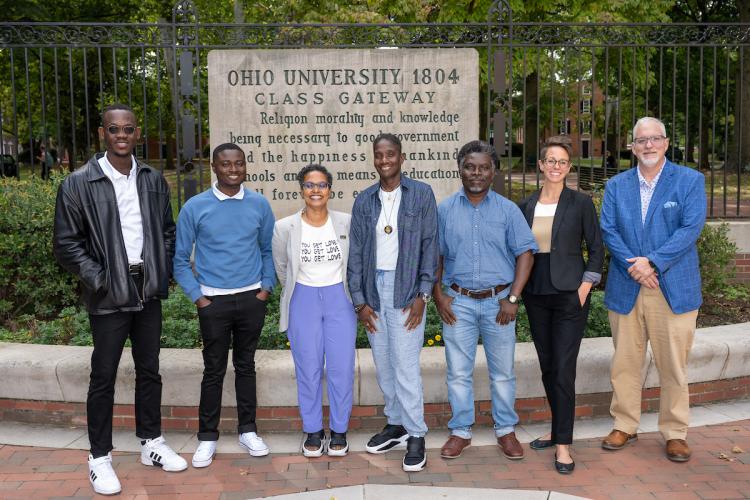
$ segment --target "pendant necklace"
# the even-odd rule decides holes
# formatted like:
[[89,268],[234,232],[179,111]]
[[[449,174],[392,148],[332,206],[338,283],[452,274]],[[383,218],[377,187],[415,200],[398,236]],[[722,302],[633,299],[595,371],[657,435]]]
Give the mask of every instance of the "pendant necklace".
[[[384,228],[384,232],[389,235],[393,232],[393,228],[390,223],[391,216],[395,207],[396,201],[398,201],[398,197],[400,194],[400,190],[395,196],[391,193],[384,192],[384,196],[389,202],[392,198],[391,208],[389,213],[385,213],[386,218],[386,225]],[[383,211],[385,212],[385,207]]]

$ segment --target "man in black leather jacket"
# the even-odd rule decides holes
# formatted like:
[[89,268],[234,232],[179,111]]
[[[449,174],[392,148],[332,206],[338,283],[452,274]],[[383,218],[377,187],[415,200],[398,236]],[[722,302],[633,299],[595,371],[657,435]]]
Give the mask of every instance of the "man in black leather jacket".
[[160,172],[136,160],[132,153],[140,135],[135,115],[127,105],[115,104],[105,108],[99,133],[106,146],[106,154],[98,153],[85,165],[67,177],[58,190],[54,227],[54,253],[61,265],[81,279],[83,300],[88,311],[94,344],[87,404],[88,431],[91,450],[89,457],[89,478],[97,494],[116,494],[122,489],[111,465],[114,388],[120,358],[126,340],[130,337],[136,374],[135,395],[136,435],[142,440],[141,462],[145,465],[157,465],[168,471],[180,471],[187,467],[186,461],[167,446],[161,434],[161,378],[159,374],[159,355],[162,317],[160,299],[167,297],[174,252],[175,232],[168,184]]

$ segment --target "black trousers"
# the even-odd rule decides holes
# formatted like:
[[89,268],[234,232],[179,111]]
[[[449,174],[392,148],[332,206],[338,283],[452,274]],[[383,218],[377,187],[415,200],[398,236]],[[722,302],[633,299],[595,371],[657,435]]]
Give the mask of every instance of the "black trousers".
[[136,435],[142,439],[152,439],[161,435],[161,407],[162,382],[159,373],[159,358],[162,314],[160,300],[149,300],[139,312],[118,312],[109,314],[89,316],[94,345],[91,361],[91,372],[87,403],[87,420],[91,453],[94,458],[106,455],[112,448],[112,420],[116,375],[125,342],[130,337],[135,368],[135,411]]
[[590,303],[589,297],[582,308],[577,291],[548,295],[522,294],[527,312],[532,336],[538,356],[542,373],[542,380],[552,415],[551,438],[555,444],[572,444],[575,410],[575,384],[577,359],[587,320]]
[[218,440],[219,434],[218,428],[221,410],[223,381],[226,373],[230,344],[232,348],[232,357],[235,373],[235,387],[238,417],[238,433],[256,432],[256,409],[257,405],[256,392],[255,353],[265,318],[266,303],[256,298],[258,289],[233,295],[219,295],[208,298],[213,302],[208,306],[198,309],[198,313],[203,343],[203,354],[204,366],[199,411],[199,426],[198,439],[204,441]]

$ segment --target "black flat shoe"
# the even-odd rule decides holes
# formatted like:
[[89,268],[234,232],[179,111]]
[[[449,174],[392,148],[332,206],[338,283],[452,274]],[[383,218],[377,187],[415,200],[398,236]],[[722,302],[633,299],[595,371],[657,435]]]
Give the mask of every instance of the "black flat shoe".
[[530,443],[530,448],[536,450],[541,450],[549,448],[555,446],[554,442],[551,440],[546,440],[539,438],[537,438]]
[[568,464],[562,463],[558,461],[555,454],[554,466],[557,472],[561,474],[571,474],[576,466],[574,461]]

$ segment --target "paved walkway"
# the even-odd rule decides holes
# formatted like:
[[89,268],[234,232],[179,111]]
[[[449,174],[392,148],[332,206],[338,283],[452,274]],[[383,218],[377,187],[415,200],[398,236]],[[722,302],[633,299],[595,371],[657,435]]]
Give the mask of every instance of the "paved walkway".
[[[560,476],[552,468],[554,451],[528,451],[524,461],[506,460],[493,444],[491,429],[478,429],[474,443],[458,460],[440,459],[438,448],[447,435],[443,430],[433,431],[428,442],[428,469],[419,473],[404,473],[401,469],[402,450],[380,455],[370,455],[357,450],[344,458],[307,459],[288,447],[299,446],[299,435],[266,435],[275,454],[257,459],[230,449],[236,440],[227,436],[220,443],[225,452],[220,453],[211,467],[172,474],[141,465],[133,451],[114,452],[114,464],[123,485],[123,494],[117,498],[244,499],[325,489],[317,494],[296,497],[312,500],[354,500],[377,497],[368,487],[331,490],[339,487],[363,485],[402,485],[400,495],[388,494],[385,498],[437,498],[466,500],[483,498],[524,498],[523,493],[495,492],[494,496],[482,488],[528,490],[526,498],[563,498],[553,492],[591,498],[647,498],[651,499],[750,498],[750,400],[692,408],[693,422],[698,425],[690,430],[689,441],[693,449],[693,458],[686,464],[672,463],[665,458],[663,440],[654,432],[656,415],[644,415],[639,441],[619,452],[606,452],[599,447],[600,437],[609,431],[609,418],[577,422],[574,449],[577,470],[570,476]],[[87,479],[86,453],[84,440],[77,438],[68,443],[69,448],[43,448],[38,446],[55,440],[50,437],[75,438],[81,429],[58,429],[3,423],[0,427],[0,443],[14,443],[0,445],[0,499],[90,498],[94,496]],[[191,436],[184,434],[167,434],[168,440],[188,458],[195,444]],[[138,449],[131,433],[121,432],[116,435],[117,450]],[[541,434],[546,425],[520,428],[518,435],[524,441]],[[406,490],[404,486],[450,487],[446,490]],[[366,435],[352,434],[352,441],[359,450],[366,439]]]

